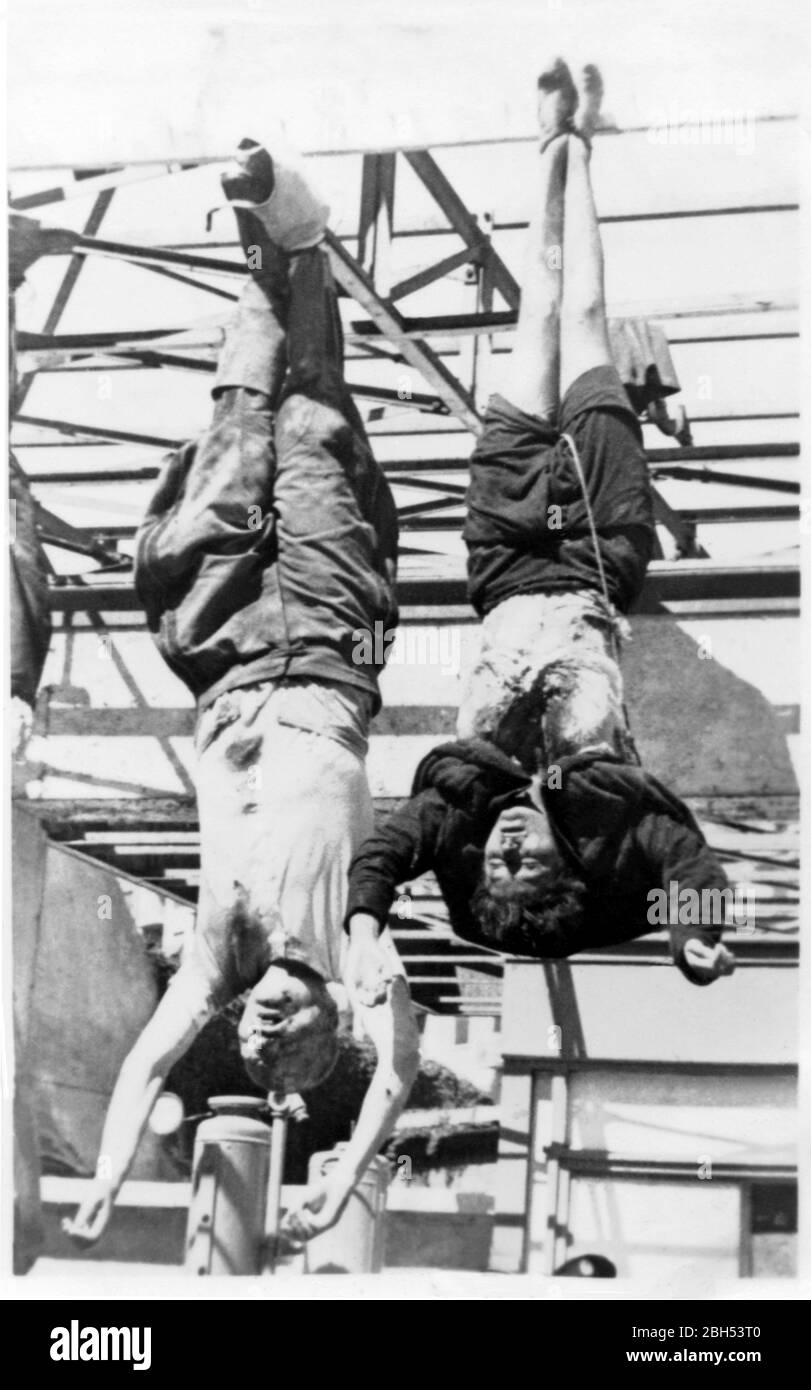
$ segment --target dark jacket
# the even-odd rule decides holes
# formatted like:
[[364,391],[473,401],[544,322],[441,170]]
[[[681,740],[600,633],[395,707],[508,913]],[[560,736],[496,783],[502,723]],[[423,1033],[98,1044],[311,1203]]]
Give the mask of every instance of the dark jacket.
[[489,401],[483,430],[472,456],[464,537],[468,550],[469,593],[472,605],[481,616],[491,611],[497,604],[517,594],[568,591],[581,588],[602,590],[602,579],[581,488],[568,445],[560,437],[568,432],[575,441],[589,494],[609,599],[624,613],[640,593],[654,546],[655,534],[651,489],[640,427],[615,368],[605,366],[589,370],[573,383],[562,402],[558,429],[521,411],[498,394]]
[[[526,957],[561,958],[589,948],[626,941],[658,929],[648,921],[649,890],[677,883],[679,889],[723,889],[728,881],[687,806],[651,775],[608,754],[581,754],[560,760],[560,789],[543,788],[544,804],[562,860],[589,889],[582,923],[576,929],[539,938],[523,925],[497,941],[488,939],[471,911],[471,899],[482,878],[484,845],[501,810],[529,788],[530,779],[519,766],[487,741],[447,743],[430,751],[417,770],[411,799],[368,839],[351,865],[347,923],[354,912],[367,912],[385,925],[397,885],[432,869],[447,904],[453,931],[464,939]],[[688,977],[698,983],[683,959],[683,947],[690,937],[712,945],[720,938],[720,927],[670,925],[673,960]]]
[[[375,711],[379,706],[378,677],[397,617],[394,587],[397,547],[397,516],[390,490],[368,447],[338,412],[297,396],[287,395],[276,417],[252,400],[250,392],[236,392],[218,404],[211,428],[195,443],[188,443],[169,456],[136,542],[135,585],[150,628],[167,663],[190,689],[202,708],[225,690],[270,679],[297,678],[334,680],[360,687],[370,693]],[[306,516],[287,514],[287,540],[280,539],[278,493],[280,473],[289,478],[296,468],[309,468],[306,488],[291,489],[296,505],[304,507]],[[351,481],[354,503],[349,518],[334,505],[330,489],[336,460]],[[361,652],[360,632],[372,633]]]

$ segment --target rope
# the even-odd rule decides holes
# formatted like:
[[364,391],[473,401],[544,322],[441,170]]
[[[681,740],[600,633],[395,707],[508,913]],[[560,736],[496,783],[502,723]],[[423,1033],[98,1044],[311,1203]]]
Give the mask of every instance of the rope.
[[[586,513],[597,565],[602,593],[610,615],[613,615],[613,605],[610,598],[599,542],[599,538],[583,469],[578,450],[571,435],[564,432],[561,437],[566,443],[571,453],[586,509]],[[634,738],[624,697],[621,706],[630,749],[637,763],[641,766],[641,759]],[[615,621],[612,616],[610,630],[610,641],[615,661],[619,668],[620,650]]]

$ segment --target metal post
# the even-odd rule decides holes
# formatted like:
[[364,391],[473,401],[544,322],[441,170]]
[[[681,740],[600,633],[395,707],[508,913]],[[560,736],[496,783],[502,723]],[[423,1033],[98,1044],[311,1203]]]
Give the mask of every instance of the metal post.
[[306,1106],[299,1095],[270,1092],[266,1100],[271,1119],[270,1158],[265,1213],[264,1272],[275,1273],[279,1249],[282,1189],[288,1125],[290,1119],[299,1122],[307,1117]]

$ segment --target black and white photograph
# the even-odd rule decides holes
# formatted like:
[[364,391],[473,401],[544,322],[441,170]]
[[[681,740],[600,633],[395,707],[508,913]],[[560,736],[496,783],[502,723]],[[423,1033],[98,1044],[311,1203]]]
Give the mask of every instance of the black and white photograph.
[[[672,1303],[674,1333],[635,1313],[615,1361],[764,1361],[755,1301],[808,1298],[811,1251],[802,1238],[809,1123],[802,1099],[801,853],[803,566],[811,541],[811,503],[802,476],[804,162],[810,49],[798,0],[417,0],[408,6],[316,0],[15,0],[7,18],[8,420],[4,851],[3,1256],[8,1298],[66,1300],[47,1357],[156,1367],[146,1329],[82,1326],[71,1299],[655,1299]],[[707,1300],[706,1316],[680,1319],[678,1301]],[[710,1305],[738,1300],[737,1332]]]

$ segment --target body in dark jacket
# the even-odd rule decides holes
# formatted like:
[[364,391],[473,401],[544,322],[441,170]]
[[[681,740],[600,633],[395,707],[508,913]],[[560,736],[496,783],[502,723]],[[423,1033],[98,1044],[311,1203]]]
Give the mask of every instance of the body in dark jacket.
[[[221,358],[213,423],[199,441],[187,444],[169,457],[136,542],[135,587],[162,656],[204,708],[226,690],[270,680],[299,678],[343,682],[368,692],[374,711],[379,707],[378,681],[384,644],[373,638],[396,627],[395,579],[398,529],[396,511],[388,484],[373,456],[359,415],[343,378],[340,318],[325,252],[316,247],[297,256],[290,274],[290,309],[265,288],[251,285],[241,303],[232,343]],[[272,382],[284,382],[274,394]]]
[[[582,950],[636,938],[657,929],[648,916],[650,890],[677,883],[680,890],[723,890],[727,879],[687,806],[651,775],[606,753],[583,753],[560,761],[560,785],[553,790],[541,783],[544,804],[561,861],[588,889],[583,917],[576,930],[535,936],[525,924],[497,940],[489,939],[470,906],[482,878],[485,844],[501,810],[527,794],[531,778],[511,759],[485,740],[443,744],[430,752],[417,769],[411,799],[368,840],[351,865],[347,923],[354,913],[368,913],[384,926],[398,885],[430,870],[434,872],[446,902],[453,931],[464,939],[525,957],[562,958]],[[688,938],[715,945],[721,928],[670,923],[672,959],[691,981],[702,983],[685,962],[683,952]]]

